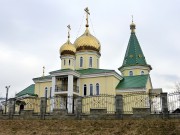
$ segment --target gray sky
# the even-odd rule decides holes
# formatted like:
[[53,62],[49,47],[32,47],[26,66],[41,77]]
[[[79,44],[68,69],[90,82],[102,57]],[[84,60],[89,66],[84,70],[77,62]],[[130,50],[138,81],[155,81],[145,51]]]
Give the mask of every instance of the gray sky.
[[179,42],[180,28],[180,0],[169,1],[171,0],[128,0],[124,1],[116,0],[36,0],[0,0],[0,84],[0,91],[1,95],[5,96],[5,85],[11,85],[10,92],[10,96],[14,96],[15,93],[22,90],[33,83],[32,78],[42,76],[42,66],[46,67],[45,73],[47,74],[51,71],[60,69],[59,47],[67,40],[67,25],[71,23],[71,42],[75,42],[73,41],[85,31],[85,19],[84,8],[88,6],[91,14],[90,18],[90,32],[100,40],[102,49],[101,52],[100,68],[107,69],[114,69],[119,72],[117,68],[121,66],[122,64],[126,49],[130,35],[129,25],[131,22],[131,15],[134,15],[134,21],[136,25],[136,34],[141,46],[147,61],[153,68],[151,72],[151,77],[154,88],[162,87],[164,91],[172,91],[175,82],[180,81],[180,75],[179,71],[180,67],[179,61],[180,55],[180,46]]

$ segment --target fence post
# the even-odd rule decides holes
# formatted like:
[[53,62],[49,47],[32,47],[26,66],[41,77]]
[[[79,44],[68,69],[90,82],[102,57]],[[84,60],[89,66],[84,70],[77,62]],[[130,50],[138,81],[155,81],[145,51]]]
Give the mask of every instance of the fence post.
[[116,103],[115,101],[116,105],[115,103],[116,110],[116,114],[117,118],[122,118],[123,110],[123,96],[121,95],[116,95],[116,99],[115,97]]
[[40,119],[44,119],[43,120],[45,119],[46,109],[46,103],[47,105],[46,97],[41,97],[40,111]]
[[167,118],[168,116],[168,110],[167,97],[167,93],[161,93],[160,95],[162,104],[162,108],[163,118]]
[[82,111],[82,97],[79,96],[79,98],[78,96],[76,102],[77,100],[76,104],[77,102],[76,109],[76,118],[79,119],[80,119]]
[[9,119],[13,119],[13,117],[15,110],[15,100],[16,99],[13,98],[9,99],[8,103],[9,103],[8,107],[9,105],[8,112]]

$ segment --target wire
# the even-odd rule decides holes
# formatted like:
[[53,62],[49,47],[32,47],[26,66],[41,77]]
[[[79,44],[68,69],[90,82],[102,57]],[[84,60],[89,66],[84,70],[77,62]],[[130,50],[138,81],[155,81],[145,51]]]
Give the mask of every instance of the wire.
[[82,20],[79,28],[77,33],[76,40],[82,27],[82,25],[84,18],[85,14],[83,14]]
[[88,17],[90,18],[90,21],[92,28],[94,35],[95,36],[96,36],[93,25],[91,18],[92,17]]

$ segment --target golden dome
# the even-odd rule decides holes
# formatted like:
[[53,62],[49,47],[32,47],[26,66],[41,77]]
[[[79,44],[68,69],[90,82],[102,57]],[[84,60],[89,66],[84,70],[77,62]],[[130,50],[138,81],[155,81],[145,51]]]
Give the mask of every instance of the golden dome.
[[100,51],[100,47],[101,47],[100,43],[98,39],[92,35],[90,33],[87,27],[86,30],[83,35],[82,35],[78,38],[75,40],[74,44],[76,48],[76,51],[87,50],[93,50],[98,52]]
[[68,41],[60,47],[60,55],[75,55],[76,51],[76,49],[74,45],[69,41],[69,38]]

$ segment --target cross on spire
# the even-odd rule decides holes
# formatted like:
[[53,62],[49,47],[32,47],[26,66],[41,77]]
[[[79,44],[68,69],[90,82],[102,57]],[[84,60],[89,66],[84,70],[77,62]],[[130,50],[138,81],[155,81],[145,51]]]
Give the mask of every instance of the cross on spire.
[[132,23],[133,21],[133,14],[132,16]]
[[88,8],[87,6],[84,10],[86,13],[86,27],[89,27],[88,20],[88,15],[90,15],[90,13]]
[[45,66],[43,66],[43,78],[44,76],[45,70]]
[[71,28],[70,25],[67,26],[68,30],[68,40],[70,37],[70,32]]

